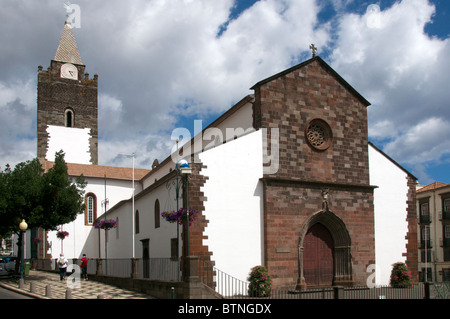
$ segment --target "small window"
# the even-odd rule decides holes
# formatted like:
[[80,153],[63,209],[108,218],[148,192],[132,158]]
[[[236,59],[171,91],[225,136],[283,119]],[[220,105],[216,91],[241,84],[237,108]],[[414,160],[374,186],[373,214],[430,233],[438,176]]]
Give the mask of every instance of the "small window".
[[87,193],[85,199],[85,225],[93,225],[93,224],[97,217],[97,211],[96,206],[97,206],[96,202],[96,198],[95,194],[91,193]]
[[422,216],[428,216],[429,214],[429,204],[427,203],[422,203],[420,206],[420,212]]
[[158,199],[156,199],[154,207],[154,210],[155,228],[159,228],[160,226],[160,204]]
[[139,212],[140,211],[136,210],[135,215],[135,233],[138,234],[139,234]]
[[74,127],[74,114],[73,110],[69,109],[66,109],[65,114],[65,126],[68,127]]
[[444,212],[450,212],[450,198],[446,198],[445,200],[444,198]]
[[446,239],[450,239],[450,225],[445,225],[444,230],[444,235]]

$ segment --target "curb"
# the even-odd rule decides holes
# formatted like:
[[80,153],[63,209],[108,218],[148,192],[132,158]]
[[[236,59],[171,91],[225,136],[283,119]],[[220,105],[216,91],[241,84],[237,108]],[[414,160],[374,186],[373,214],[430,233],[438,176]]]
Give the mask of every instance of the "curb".
[[12,287],[12,286],[1,283],[0,282],[0,287],[23,295],[37,299],[53,299],[48,297],[26,291],[22,289]]

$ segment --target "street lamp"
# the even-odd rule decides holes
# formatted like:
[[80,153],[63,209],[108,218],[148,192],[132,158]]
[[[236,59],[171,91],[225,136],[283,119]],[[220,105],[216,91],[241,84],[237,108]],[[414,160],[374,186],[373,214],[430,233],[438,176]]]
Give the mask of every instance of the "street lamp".
[[21,257],[20,266],[20,278],[23,279],[24,277],[24,236],[26,229],[27,231],[28,226],[24,219],[23,218],[20,224],[19,223],[19,228],[21,232],[21,238],[22,236],[21,245],[21,254],[20,259]]
[[189,198],[188,194],[189,176],[192,172],[192,170],[187,162],[188,161],[183,160],[181,161],[180,162],[180,171],[181,175],[185,177],[186,181],[185,187],[186,193],[186,205],[187,221],[186,225],[187,229],[186,228],[187,235],[186,233],[187,239],[187,256],[190,256],[189,239]]

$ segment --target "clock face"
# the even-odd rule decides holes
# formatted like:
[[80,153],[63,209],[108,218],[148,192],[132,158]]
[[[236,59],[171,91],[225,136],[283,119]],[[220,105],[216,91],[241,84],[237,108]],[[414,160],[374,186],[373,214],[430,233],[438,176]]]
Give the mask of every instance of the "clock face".
[[78,72],[77,67],[72,64],[68,63],[61,65],[61,78],[76,80],[78,79]]

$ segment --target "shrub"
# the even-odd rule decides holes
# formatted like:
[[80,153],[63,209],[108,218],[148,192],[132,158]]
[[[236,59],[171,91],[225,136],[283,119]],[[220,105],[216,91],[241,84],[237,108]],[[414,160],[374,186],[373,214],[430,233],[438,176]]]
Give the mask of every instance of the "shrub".
[[266,297],[270,296],[272,288],[272,282],[270,277],[266,268],[262,266],[256,266],[251,269],[251,271],[247,280],[250,282],[249,289],[248,293],[250,297]]
[[406,264],[402,262],[399,262],[394,264],[391,272],[390,283],[392,287],[401,288],[407,288],[411,286],[411,281],[410,276],[408,272]]

